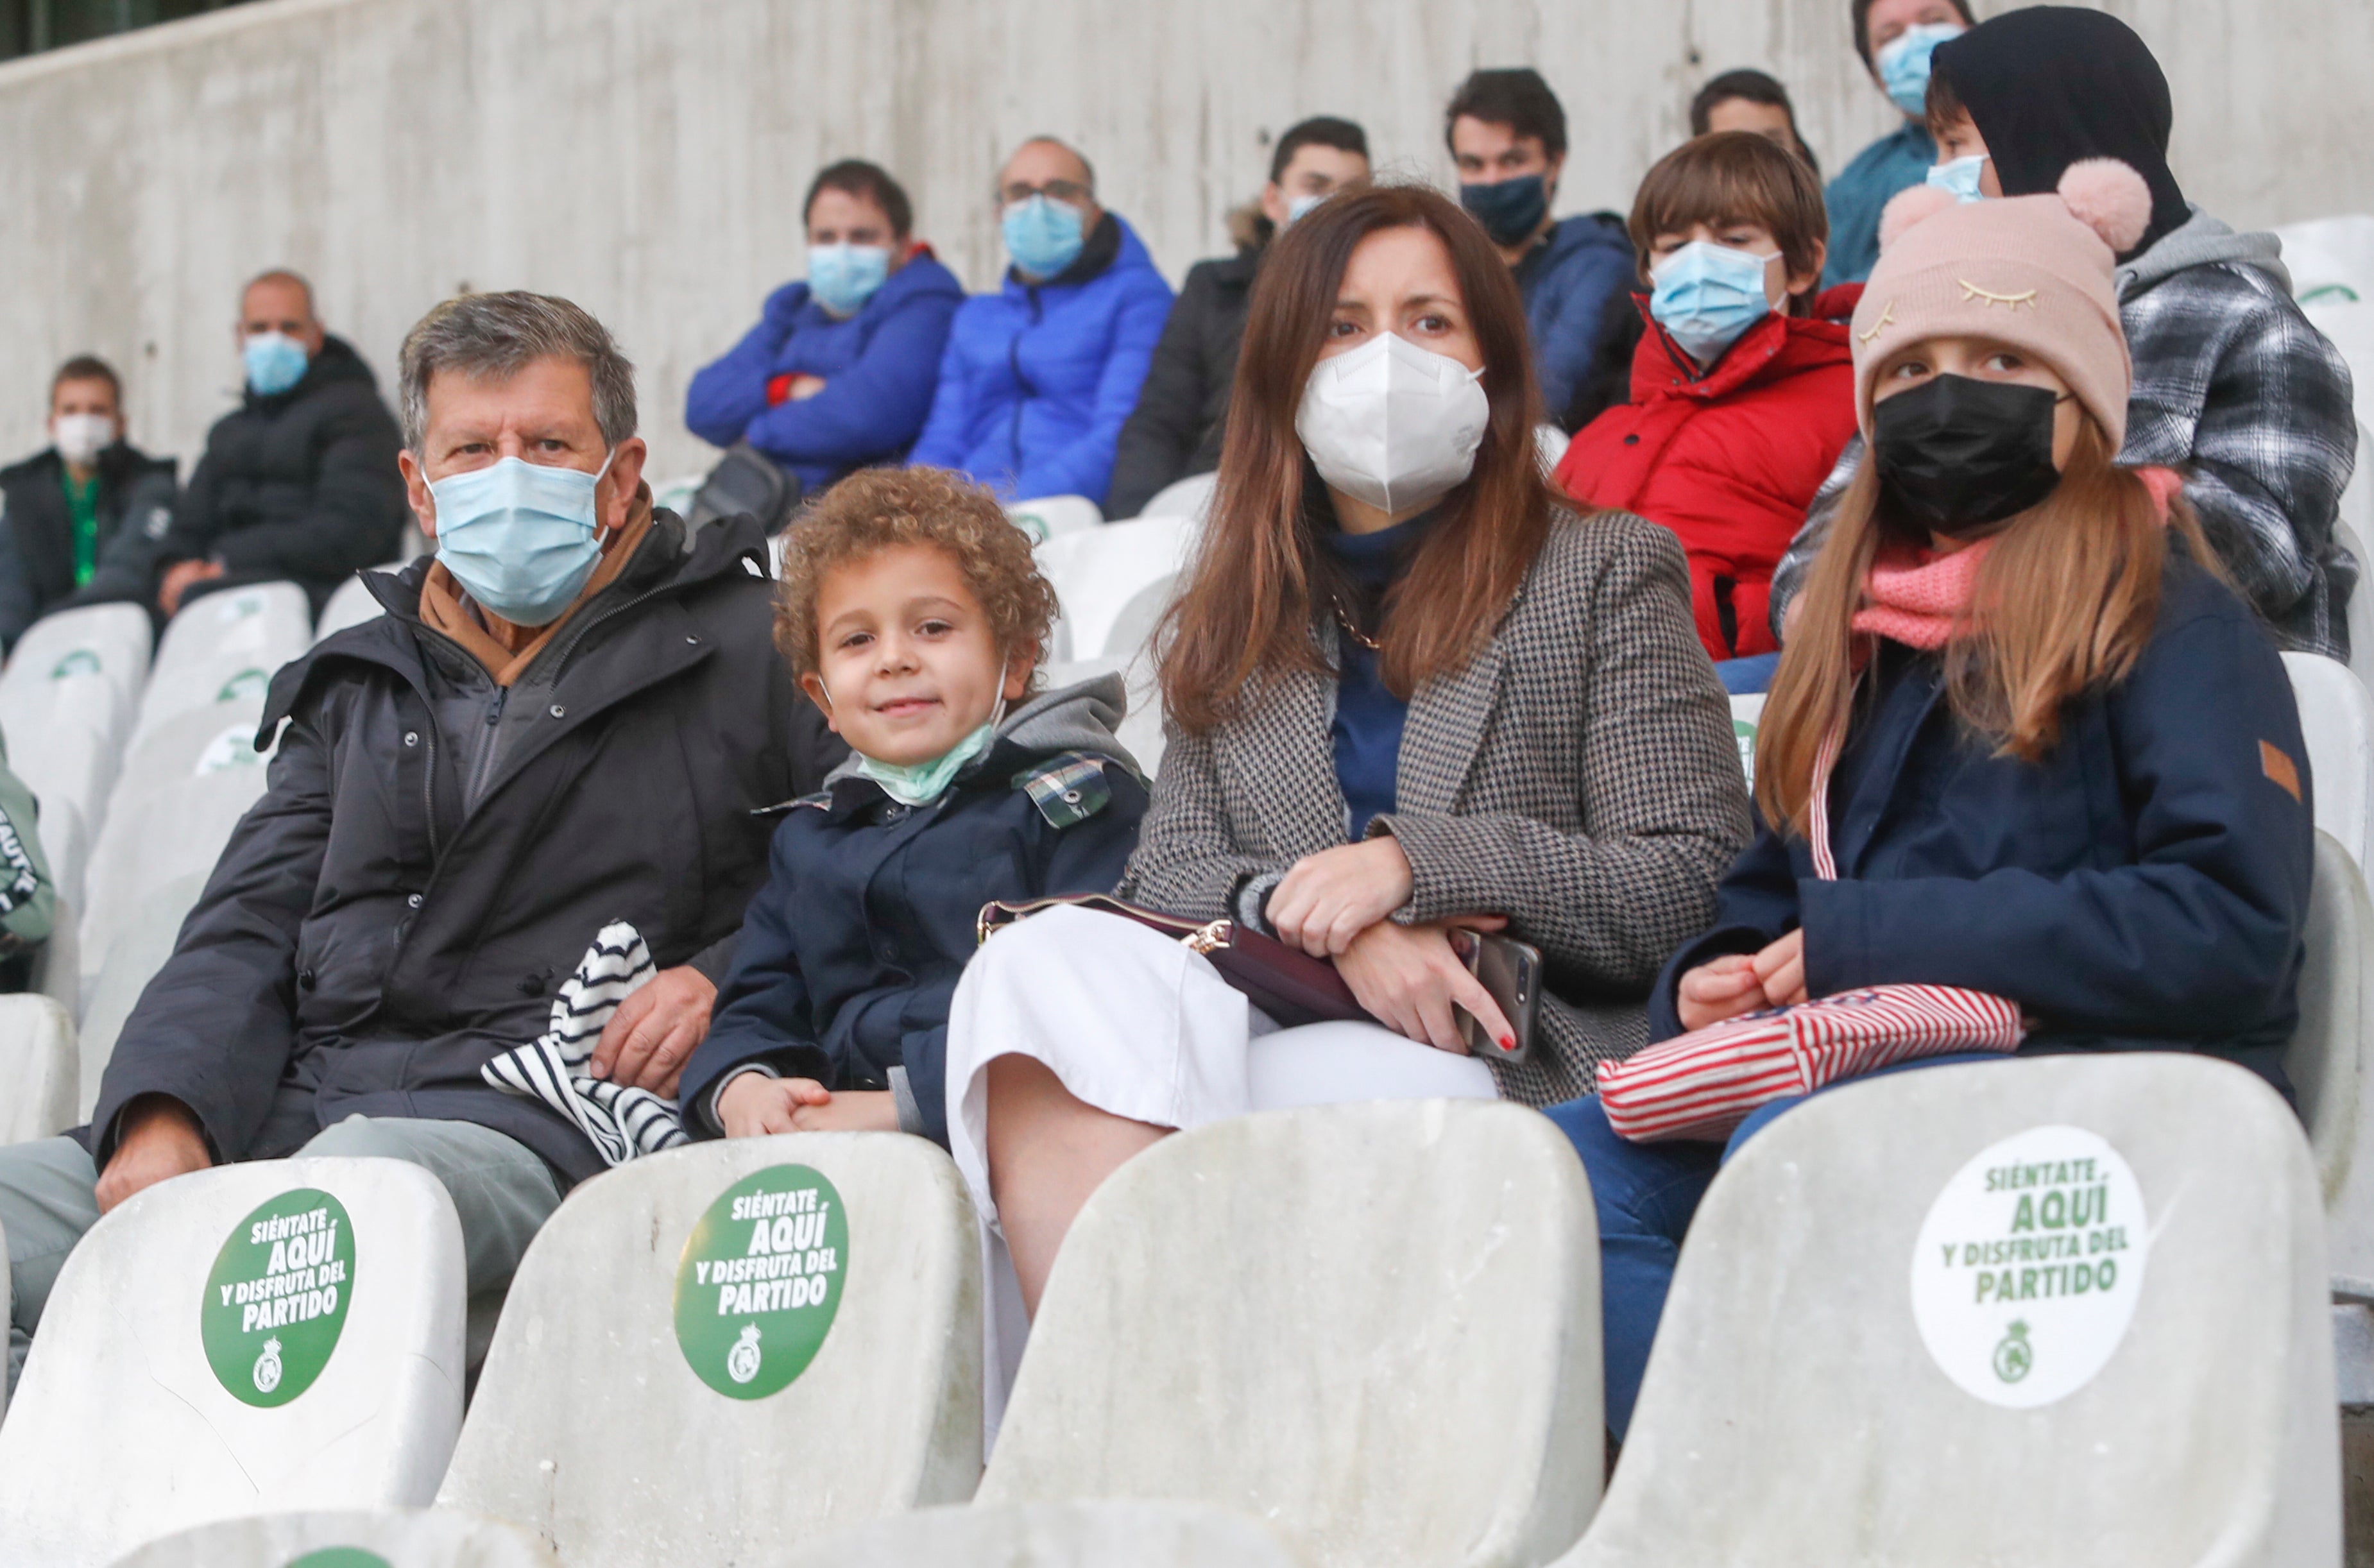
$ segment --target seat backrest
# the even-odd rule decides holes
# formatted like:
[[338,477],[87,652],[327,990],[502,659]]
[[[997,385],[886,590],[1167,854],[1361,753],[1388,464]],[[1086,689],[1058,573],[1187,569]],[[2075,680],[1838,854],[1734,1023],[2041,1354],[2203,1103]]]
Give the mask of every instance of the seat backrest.
[[2292,684],[2309,766],[2316,827],[2332,835],[2361,867],[2367,863],[2370,818],[2374,818],[2374,696],[2349,669],[2335,660],[2311,653],[2287,652],[2281,656]]
[[[316,624],[312,640],[317,643],[339,631],[380,616],[385,613],[361,577],[357,575],[337,588],[324,605]],[[393,563],[374,569],[388,572],[399,571],[403,563]]]
[[1076,660],[1094,658],[1104,652],[1128,652],[1112,645],[1116,622],[1139,591],[1179,572],[1200,533],[1200,523],[1192,518],[1165,515],[1053,536],[1036,548],[1038,566],[1056,592],[1062,613],[1054,633],[1054,658]]
[[285,1513],[226,1520],[174,1533],[143,1545],[117,1561],[113,1568],[561,1568],[558,1559],[532,1535],[502,1522],[452,1511],[422,1508]]
[[100,824],[130,729],[136,697],[132,689],[96,666],[78,662],[70,655],[53,667],[58,674],[0,680],[0,735],[6,735],[9,766],[46,811],[53,805],[69,805],[82,813],[86,826],[94,833]]
[[52,934],[36,955],[29,978],[29,989],[56,1001],[78,1021],[81,1013],[79,956],[79,904],[61,895],[55,906]]
[[1552,473],[1562,460],[1570,442],[1570,438],[1565,430],[1556,424],[1545,422],[1534,427],[1534,440],[1542,472],[1545,474]]
[[1514,1104],[1405,1100],[1270,1112],[1227,1120],[1166,1139],[1112,1176],[1081,1211],[1052,1273],[979,1495],[984,1504],[1099,1498],[1163,1499],[1224,1505],[1265,1521],[1314,1564],[1533,1564],[1572,1542],[1592,1510],[1604,1461],[1598,1254],[1591,1196],[1571,1147],[1548,1119]]
[[1121,605],[1112,621],[1102,651],[1106,656],[1133,660],[1150,649],[1156,627],[1182,586],[1179,576],[1167,576],[1146,583]]
[[1216,489],[1216,472],[1209,472],[1181,478],[1167,486],[1149,499],[1139,515],[1139,520],[1186,518],[1200,522],[1205,518]]
[[135,726],[135,740],[187,710],[246,696],[261,699],[274,673],[311,645],[312,619],[307,593],[293,583],[272,582],[209,595],[190,604],[170,623],[159,647]]
[[143,909],[157,888],[185,874],[210,872],[241,819],[266,788],[266,758],[252,747],[261,710],[260,699],[249,698],[186,711],[135,741],[108,807],[108,821],[95,843],[85,875],[81,958],[88,977],[109,958],[117,933]]
[[1061,534],[1098,527],[1103,521],[1101,510],[1094,501],[1083,496],[1066,495],[1029,498],[1006,505],[1007,516],[1038,544]]
[[1149,658],[1142,654],[1138,658],[1102,657],[1048,664],[1042,673],[1046,690],[1059,690],[1104,674],[1120,673],[1125,679],[1127,710],[1114,735],[1150,780],[1158,770],[1166,743],[1160,689]]
[[281,1507],[349,1508],[427,1504],[451,1451],[462,1408],[464,1265],[459,1223],[444,1188],[422,1167],[392,1159],[301,1158],[224,1165],[149,1187],[104,1215],[69,1256],[53,1287],[0,1440],[0,1552],[25,1563],[98,1564],[171,1529]]
[[1216,1508],[1170,1503],[1096,1501],[1002,1507],[979,1506],[924,1509],[863,1526],[788,1559],[784,1568],[909,1568],[928,1563],[936,1568],[1295,1568],[1299,1561],[1275,1534],[1247,1516]]
[[124,1024],[145,989],[172,954],[181,928],[203,891],[208,872],[195,872],[170,880],[141,899],[129,920],[115,931],[106,953],[96,956],[95,967],[78,975],[79,1018],[77,1119],[86,1119],[95,1111],[103,1075]]
[[60,1133],[76,1125],[77,1078],[75,1024],[69,1011],[50,996],[29,992],[0,996],[0,1144],[13,1144]]
[[2282,259],[2292,279],[2296,296],[2307,303],[2333,298],[2374,301],[2374,216],[2343,215],[2289,224],[2274,230],[2282,243]]
[[1729,698],[1741,763],[1749,787],[1752,791],[1755,777],[1755,750],[1761,715],[1767,700],[1767,694],[1734,694]]
[[568,1562],[615,1565],[751,1562],[883,1514],[967,1499],[980,1472],[981,1340],[977,1224],[953,1162],[923,1139],[834,1132],[700,1143],[629,1164],[579,1187],[539,1233],[514,1278],[439,1502],[505,1518],[538,1532]]
[[143,606],[123,603],[76,607],[52,614],[33,622],[10,653],[5,672],[0,672],[0,694],[19,684],[38,684],[75,673],[101,673],[129,699],[136,699],[147,679],[154,637],[148,613]]
[[2309,1149],[2291,1109],[2254,1074],[2206,1057],[2142,1052],[2068,1055],[1924,1068],[1859,1082],[1814,1097],[1759,1130],[1730,1157],[1692,1219],[1617,1470],[1589,1535],[1567,1563],[2338,1563],[2341,1555],[2339,1446],[2321,1218]]
[[2298,989],[2299,1024],[2284,1062],[2314,1155],[2328,1223],[2329,1264],[2337,1288],[2374,1298],[2374,912],[2358,866],[2330,836],[2319,831]]
[[58,898],[80,904],[82,878],[92,844],[85,808],[70,798],[38,798],[38,829],[43,857]]

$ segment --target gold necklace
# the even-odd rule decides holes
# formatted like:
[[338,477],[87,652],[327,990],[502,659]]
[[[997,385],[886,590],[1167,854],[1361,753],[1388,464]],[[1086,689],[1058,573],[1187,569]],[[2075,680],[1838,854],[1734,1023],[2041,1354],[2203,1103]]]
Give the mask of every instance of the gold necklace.
[[1364,634],[1359,630],[1339,596],[1331,595],[1334,610],[1341,630],[1355,642],[1372,652],[1381,652],[1381,641]]

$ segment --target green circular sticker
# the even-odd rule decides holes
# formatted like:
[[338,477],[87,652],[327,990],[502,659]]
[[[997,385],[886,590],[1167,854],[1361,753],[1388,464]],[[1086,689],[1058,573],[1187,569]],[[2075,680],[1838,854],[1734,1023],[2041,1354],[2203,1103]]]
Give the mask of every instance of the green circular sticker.
[[337,1199],[316,1188],[288,1190],[260,1206],[239,1223],[221,1247],[206,1288],[201,1312],[201,1340],[215,1376],[234,1398],[253,1406],[271,1408],[294,1400],[315,1382],[339,1341],[351,1295],[354,1269],[354,1242],[348,1216]]
[[682,1352],[697,1375],[717,1393],[741,1399],[765,1398],[789,1385],[811,1364],[833,1322],[840,1304],[848,1255],[847,1220],[836,1188],[823,1175],[805,1165],[781,1164],[757,1172],[724,1190],[693,1227],[682,1252],[675,1289],[675,1327]]
[[291,1561],[286,1568],[393,1568],[387,1559],[361,1548],[350,1547],[332,1547],[316,1550]]

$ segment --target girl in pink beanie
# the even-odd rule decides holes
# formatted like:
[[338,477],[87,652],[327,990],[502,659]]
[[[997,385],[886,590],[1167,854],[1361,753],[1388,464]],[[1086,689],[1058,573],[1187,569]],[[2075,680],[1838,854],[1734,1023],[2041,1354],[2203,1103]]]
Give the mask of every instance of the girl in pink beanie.
[[[1852,319],[1858,421],[1871,449],[1812,571],[1762,719],[1754,784],[1764,826],[1720,886],[1714,927],[1668,959],[1651,998],[1651,1037],[1664,1039],[1744,1013],[1896,982],[1960,987],[2010,1000],[2029,1025],[2019,1053],[2144,1049],[2215,1054],[2258,1073],[2283,1094],[2313,852],[2309,778],[2289,681],[2264,629],[2221,578],[2169,473],[2117,467],[2131,378],[2110,275],[2150,214],[2144,182],[2122,164],[2075,165],[2055,193],[1964,205],[1928,188],[1898,196],[1882,223],[1883,252]],[[1599,1212],[1610,1426],[1621,1437],[1688,1216],[1726,1153],[1795,1101],[1767,1103],[1726,1141],[1627,1141],[1593,1098],[1551,1110],[1582,1154]]]

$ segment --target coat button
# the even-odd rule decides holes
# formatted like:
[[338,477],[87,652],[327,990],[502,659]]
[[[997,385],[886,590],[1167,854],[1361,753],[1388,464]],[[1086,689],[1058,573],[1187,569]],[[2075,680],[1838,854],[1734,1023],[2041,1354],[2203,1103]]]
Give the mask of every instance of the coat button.
[[546,989],[546,977],[541,974],[531,974],[523,977],[519,984],[518,988],[522,994],[533,997],[542,995]]
[[1065,802],[1075,804],[1081,801],[1081,793],[1076,790],[1067,790],[1062,792],[1062,798]]
[[689,646],[699,646],[700,639],[697,635],[688,635],[685,639],[686,643]]
[[553,719],[558,720],[565,718],[566,710],[565,706],[557,703],[550,706],[548,709],[549,714]]
[[406,903],[408,907],[414,909],[417,909],[421,907],[424,902],[422,895],[417,892],[407,895]]
[[417,731],[407,731],[403,737],[403,743],[407,747],[417,747],[418,741],[418,735]]
[[300,972],[299,980],[301,989],[309,992],[314,990],[317,985],[317,978],[315,971],[310,967]]
[[1638,433],[1626,435],[1623,445],[1633,446],[1639,444],[1639,439]]

